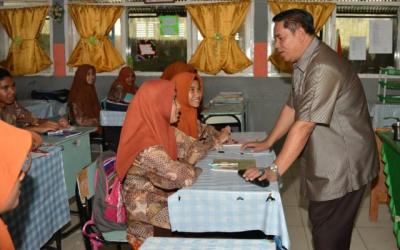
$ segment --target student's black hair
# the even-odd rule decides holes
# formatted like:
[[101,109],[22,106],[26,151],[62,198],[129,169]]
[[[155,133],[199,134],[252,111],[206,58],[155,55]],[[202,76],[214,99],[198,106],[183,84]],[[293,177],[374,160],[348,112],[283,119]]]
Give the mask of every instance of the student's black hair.
[[0,81],[4,79],[5,77],[9,77],[12,78],[12,75],[10,73],[7,69],[3,68],[0,67]]
[[298,27],[302,27],[305,31],[306,33],[311,35],[315,35],[315,30],[313,22],[313,18],[311,14],[308,12],[304,10],[300,9],[289,9],[278,14],[273,17],[272,21],[276,23],[277,22],[283,21],[283,23],[284,27],[288,29],[293,33],[295,32]]

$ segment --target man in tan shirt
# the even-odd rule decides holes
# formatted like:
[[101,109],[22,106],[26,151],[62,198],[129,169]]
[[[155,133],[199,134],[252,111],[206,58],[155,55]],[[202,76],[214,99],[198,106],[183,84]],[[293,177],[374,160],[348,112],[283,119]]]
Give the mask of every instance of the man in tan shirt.
[[360,80],[348,61],[340,58],[336,52],[316,38],[313,23],[313,18],[308,12],[298,9],[293,9],[279,13],[273,18],[274,26],[275,48],[284,60],[293,63],[294,69],[291,93],[273,129],[266,139],[261,142],[250,142],[245,144],[243,148],[252,148],[256,151],[268,149],[287,132],[287,137],[280,153],[273,164],[262,171],[256,168],[248,170],[244,175],[249,181],[256,178],[274,181],[288,169],[299,156],[301,168],[301,191],[309,200],[309,217],[313,227],[312,231],[314,248],[326,250],[333,249],[342,250],[349,249],[353,224],[367,184],[378,175],[378,160],[374,134],[369,116],[365,94]]

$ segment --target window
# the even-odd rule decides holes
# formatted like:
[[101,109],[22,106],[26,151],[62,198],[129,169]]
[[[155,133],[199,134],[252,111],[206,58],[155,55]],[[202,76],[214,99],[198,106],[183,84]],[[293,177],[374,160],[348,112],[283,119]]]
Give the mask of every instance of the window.
[[[239,47],[252,62],[254,58],[254,4],[253,0],[249,7],[247,15],[243,23],[239,28],[238,32],[235,35],[235,39],[238,43]],[[188,55],[193,55],[197,47],[203,39],[202,35],[198,30],[196,26],[189,17],[188,21],[190,29],[192,34],[197,34],[194,36],[190,36],[193,38],[190,40],[191,44],[188,49]],[[253,76],[253,64],[241,72],[231,75],[225,73],[221,71],[216,75],[221,76]]]
[[[398,40],[398,19],[397,15],[398,7],[394,6],[338,6],[336,13],[336,28],[339,32],[341,40],[342,50],[344,58],[349,58],[350,37],[355,36],[361,36],[366,37],[366,45],[367,51],[366,56],[366,60],[352,60],[350,61],[357,72],[364,74],[378,74],[379,69],[380,67],[395,66],[395,54],[398,50],[397,46]],[[369,53],[370,43],[369,45],[370,22],[377,20],[389,20],[393,23],[392,30],[393,34],[392,49],[392,53],[386,54],[375,54]]]
[[[334,25],[334,17],[330,17],[325,24],[321,30],[317,35],[318,39],[319,39],[327,44],[333,48],[334,48],[333,44],[334,44],[333,36],[330,30],[335,30],[332,28]],[[275,16],[274,15],[268,5],[268,23],[270,24],[268,27],[267,33],[268,37],[267,44],[267,55],[269,56],[273,54],[274,50],[274,39],[273,37],[274,23],[271,19]],[[285,76],[290,76],[290,74],[286,73],[280,73],[278,69],[268,60],[267,65],[268,72],[268,76],[276,77]]]
[[[67,64],[69,58],[77,44],[80,39],[80,36],[71,17],[69,15],[67,6],[64,6],[65,10],[64,19],[65,43],[65,59]],[[108,35],[108,36],[111,41],[113,45],[121,55],[125,61],[126,59],[124,56],[124,45],[125,47],[124,38],[125,34],[121,31],[123,30],[124,14],[122,14],[120,18],[116,21],[113,28]],[[66,75],[75,75],[76,68],[70,67],[66,64]],[[95,74],[102,75],[113,75],[118,74],[118,70],[114,70],[113,72],[97,73]],[[80,1],[69,1],[71,3],[78,2]]]
[[[367,56],[366,60],[351,60],[353,67],[361,76],[373,74],[377,76],[380,67],[394,66],[399,67],[400,63],[399,18],[399,14],[400,3],[393,0],[373,0],[369,1],[347,0],[338,0],[336,8],[318,36],[336,51],[337,30],[339,31],[341,42],[343,57],[348,59],[349,51],[350,37],[355,36],[362,36],[366,37]],[[369,53],[369,42],[370,22],[375,20],[391,20],[393,25],[392,27],[393,33],[393,49],[391,54],[375,54]],[[269,10],[269,20],[268,39],[268,56],[273,52],[273,24],[272,20],[273,14]],[[268,60],[268,76],[282,76]]]
[[[128,63],[132,65],[137,74],[146,75],[160,75],[164,68],[171,63],[178,60],[185,61],[189,61],[191,56],[195,51],[202,38],[195,25],[187,14],[184,4],[188,2],[192,3],[197,1],[176,0],[175,4],[143,4],[143,1],[131,0],[124,1],[113,1],[125,6],[125,10],[121,17],[117,22],[109,35],[115,47],[120,51],[122,56]],[[253,60],[253,38],[254,2],[249,7],[249,12],[244,23],[235,37],[238,42],[239,46],[249,59]],[[79,35],[75,28],[72,20],[66,12],[65,29],[66,44],[65,55],[67,61],[79,39]],[[166,33],[161,31],[165,25],[162,22],[168,19],[169,24],[175,27]],[[234,75],[252,75],[252,65],[243,72]],[[74,73],[74,69],[67,66],[67,74],[71,75]],[[117,70],[115,72],[101,73],[103,74],[114,75],[118,73]],[[111,2],[113,0],[103,0],[102,3]],[[73,0],[69,0],[68,3],[77,2]],[[222,72],[218,75],[227,75]]]
[[[186,11],[184,6],[163,6],[155,7],[150,7],[128,8],[128,47],[130,59],[133,63],[133,67],[135,71],[160,72],[171,63],[178,60],[187,61],[187,24]],[[163,19],[168,20],[173,27],[165,34],[162,33]]]
[[[50,16],[46,16],[46,18],[38,40],[39,40],[39,44],[43,50],[47,53],[51,61],[53,61],[53,54],[52,22]],[[2,25],[0,25],[0,61],[5,60],[6,56],[7,58],[9,48],[11,44],[11,40],[4,29]],[[29,3],[24,2],[20,1],[6,0],[3,3],[3,8],[20,7],[29,7]],[[38,75],[51,75],[53,72],[53,64],[46,69],[36,74]],[[34,6],[50,4],[52,1],[45,0],[43,1],[36,1]]]

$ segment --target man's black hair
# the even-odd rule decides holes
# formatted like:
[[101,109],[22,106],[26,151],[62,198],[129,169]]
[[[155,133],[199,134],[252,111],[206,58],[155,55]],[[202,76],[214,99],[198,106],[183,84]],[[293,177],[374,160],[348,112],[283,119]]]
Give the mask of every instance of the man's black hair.
[[12,75],[10,73],[7,69],[3,68],[0,67],[0,81],[4,79],[5,77],[9,77],[12,78]]
[[305,31],[308,34],[313,35],[315,34],[315,30],[313,22],[313,18],[311,14],[308,12],[304,10],[300,9],[290,9],[280,13],[273,17],[272,21],[276,23],[277,22],[283,21],[284,27],[288,29],[293,33],[295,32],[298,27],[302,27]]

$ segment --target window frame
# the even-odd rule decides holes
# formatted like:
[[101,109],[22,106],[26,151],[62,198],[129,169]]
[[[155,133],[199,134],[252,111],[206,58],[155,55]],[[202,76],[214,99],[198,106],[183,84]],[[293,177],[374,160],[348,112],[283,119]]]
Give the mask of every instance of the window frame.
[[[52,16],[48,14],[45,18],[49,17],[49,55],[48,55],[52,63],[49,67],[39,72],[34,74],[24,75],[25,76],[53,76],[54,74],[54,45],[53,32],[54,34],[53,23],[54,21]],[[11,5],[4,5],[0,6],[1,9],[15,8],[36,7],[40,6],[47,5],[51,6],[52,0],[41,1],[37,1],[34,3],[22,3],[19,1],[10,1],[3,1],[3,4],[8,3]],[[8,54],[9,48],[11,44],[11,40],[2,25],[0,25],[0,41],[1,43],[0,48],[0,60],[5,60]],[[37,2],[43,2],[39,5]]]
[[[120,51],[125,61],[126,61],[131,49],[128,45],[128,14],[127,7],[151,6],[150,5],[156,6],[161,4],[146,4],[143,2],[130,2],[124,1],[120,3],[112,3],[112,5],[123,5],[124,9],[121,18],[121,47]],[[72,19],[69,15],[67,5],[75,2],[73,1],[64,0],[64,6],[65,12],[64,16],[65,54],[65,61],[67,62],[69,57],[72,52],[79,37]],[[251,2],[248,13],[245,20],[245,38],[246,51],[243,51],[249,59],[253,61],[254,59],[254,0],[251,0]],[[190,17],[189,12],[186,17],[187,41],[187,60],[189,61],[197,46],[196,34],[198,30],[196,26]],[[253,64],[242,72],[234,74],[227,74],[222,71],[215,76],[228,77],[246,76],[248,77],[253,76]],[[137,76],[158,76],[163,72],[159,71],[135,71]],[[119,69],[113,71],[98,73],[97,76],[114,76],[118,75]],[[71,68],[65,63],[66,76],[73,76],[77,68]],[[168,5],[184,5],[196,3],[189,0],[182,0]],[[200,76],[214,76],[211,75],[200,72]],[[219,2],[227,2],[223,0],[219,0]],[[101,5],[107,5],[104,1]],[[206,1],[202,1],[204,4]]]
[[[337,6],[348,5],[355,5],[353,6],[361,5],[365,6],[369,5],[392,6],[397,6],[399,9],[397,17],[398,19],[398,28],[400,28],[400,3],[398,2],[381,1],[359,2],[357,0],[353,0],[347,1],[340,0],[338,1],[332,1],[337,4],[335,8],[332,13],[332,14],[325,25],[326,30],[323,35],[323,41],[333,49],[336,51],[336,26]],[[267,31],[267,55],[270,56],[272,52],[273,36],[272,23],[273,25],[272,19],[274,15],[272,13],[269,4],[267,4],[268,12],[268,18],[267,22],[269,23]],[[271,62],[267,60],[267,69],[268,73],[267,77],[291,77],[291,74],[287,73],[279,73],[275,72],[271,73]],[[365,78],[370,79],[379,78],[379,71],[375,74],[367,73],[358,73],[358,76],[363,79]],[[397,52],[399,59],[396,60],[400,60],[400,32],[398,32],[397,43],[397,50],[393,52],[395,59]]]

